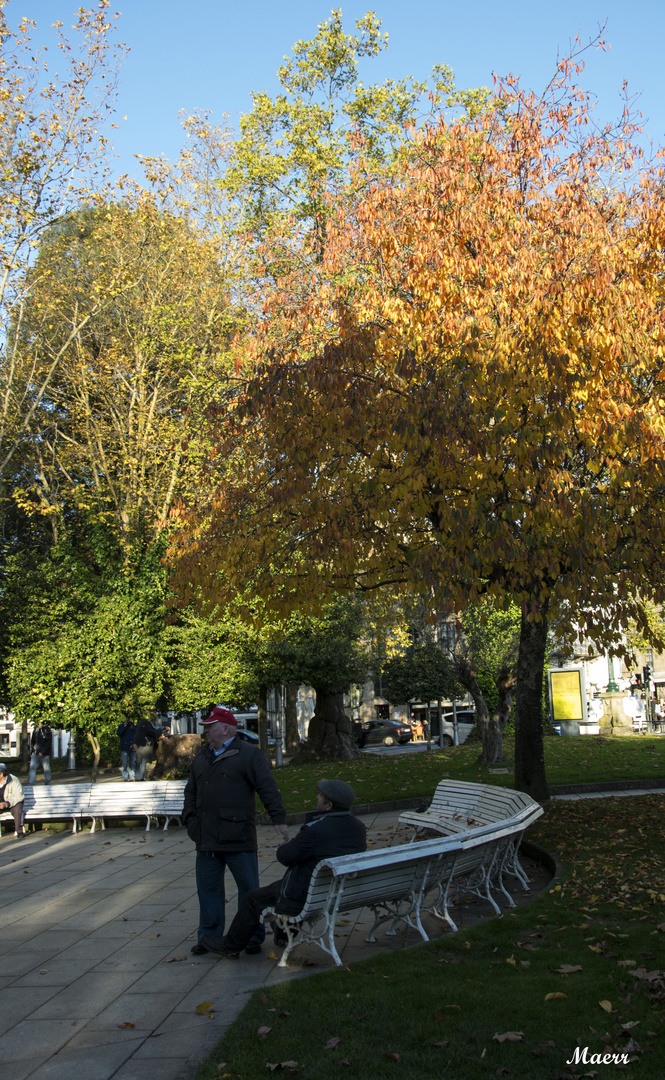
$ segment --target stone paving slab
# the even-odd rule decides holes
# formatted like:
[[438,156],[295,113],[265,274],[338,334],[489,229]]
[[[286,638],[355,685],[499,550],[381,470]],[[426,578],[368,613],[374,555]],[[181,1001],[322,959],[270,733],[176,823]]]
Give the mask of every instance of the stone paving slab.
[[[12,1006],[0,1009],[0,1056],[2,1080],[184,1080],[193,1077],[197,1062],[209,1052],[245,1004],[252,990],[332,968],[332,960],[314,946],[297,948],[287,969],[280,969],[270,942],[259,955],[231,961],[209,954],[194,958],[191,954],[198,916],[194,871],[195,850],[182,829],[172,829],[168,838],[155,829],[146,834],[139,825],[80,834],[35,832],[18,844],[9,835],[0,839],[0,950],[2,954],[0,998]],[[338,948],[344,962],[418,944],[420,936],[412,929],[389,938],[380,926],[373,947],[364,941],[373,919],[367,912],[340,920]],[[404,842],[410,837],[396,825],[400,811],[365,816],[371,848]],[[281,839],[269,825],[259,828],[261,882],[276,880],[284,873],[274,856]],[[476,902],[455,910],[459,925],[489,915],[489,906]],[[425,926],[432,937],[448,931],[436,919],[425,915]],[[213,1001],[214,1020],[196,1014],[195,1008],[204,1001]],[[226,875],[230,918],[236,907],[233,878]],[[528,898],[515,893],[518,902]]]

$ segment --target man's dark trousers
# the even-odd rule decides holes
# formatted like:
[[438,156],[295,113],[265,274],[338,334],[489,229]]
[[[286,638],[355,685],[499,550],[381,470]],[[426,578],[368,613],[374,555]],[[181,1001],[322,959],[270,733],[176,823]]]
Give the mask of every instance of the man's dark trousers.
[[[234,878],[238,889],[238,909],[250,890],[257,890],[259,883],[258,861],[256,852],[252,851],[230,853],[218,851],[198,851],[196,858],[196,881],[200,907],[200,917],[198,931],[198,942],[204,936],[216,937],[224,933],[225,921],[225,896],[224,873],[227,865]],[[265,928],[259,923],[256,934],[250,935],[252,943],[261,944],[265,938]]]
[[246,947],[249,942],[256,940],[257,931],[261,930],[265,938],[265,929],[260,919],[261,914],[264,909],[275,906],[280,895],[282,883],[281,879],[268,885],[253,889],[247,893],[242,904],[238,906],[238,911],[232,922],[224,941],[229,950],[239,952]]

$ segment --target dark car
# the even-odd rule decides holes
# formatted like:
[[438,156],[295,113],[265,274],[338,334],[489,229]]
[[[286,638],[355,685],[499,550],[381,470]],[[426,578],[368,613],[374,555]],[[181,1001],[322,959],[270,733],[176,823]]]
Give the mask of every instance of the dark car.
[[383,744],[387,746],[406,743],[412,740],[412,731],[410,726],[400,722],[384,719],[354,723],[354,737],[357,743],[361,748],[367,745]]
[[255,746],[259,746],[259,738],[258,734],[240,727],[237,727],[236,736],[243,741],[245,741]]

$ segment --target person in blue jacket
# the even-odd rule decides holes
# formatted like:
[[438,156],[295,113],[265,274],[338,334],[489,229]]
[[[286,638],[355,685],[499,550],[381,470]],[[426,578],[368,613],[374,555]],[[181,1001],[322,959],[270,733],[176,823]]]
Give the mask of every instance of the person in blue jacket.
[[135,739],[136,726],[130,721],[123,721],[118,726],[117,731],[120,741],[121,754],[122,776],[123,782],[135,781],[135,753],[133,747]]
[[[363,822],[351,814],[351,807],[356,797],[352,787],[343,781],[321,779],[317,784],[317,807],[295,837],[279,847],[276,854],[279,861],[288,868],[282,879],[265,886],[250,890],[242,901],[226,935],[217,937],[203,936],[201,940],[204,947],[223,956],[237,957],[257,931],[261,914],[267,908],[273,907],[279,914],[296,915],[301,911],[306,899],[311,877],[317,863],[322,859],[366,851],[366,828]],[[275,939],[277,944],[286,944],[277,931]]]

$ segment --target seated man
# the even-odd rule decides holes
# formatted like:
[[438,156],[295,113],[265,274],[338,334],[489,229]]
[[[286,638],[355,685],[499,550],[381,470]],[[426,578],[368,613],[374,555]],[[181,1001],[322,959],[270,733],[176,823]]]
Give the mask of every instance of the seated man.
[[[262,911],[272,906],[279,914],[296,915],[301,911],[306,899],[311,876],[316,865],[322,859],[365,851],[366,847],[366,827],[361,820],[352,816],[350,810],[356,796],[351,786],[340,780],[320,780],[317,784],[318,794],[316,810],[294,838],[280,846],[277,851],[277,859],[289,868],[281,880],[249,891],[240,906],[227,935],[218,937],[202,937],[202,943],[208,950],[230,957],[237,957],[251,939],[259,923]],[[276,936],[276,944],[287,943]]]

